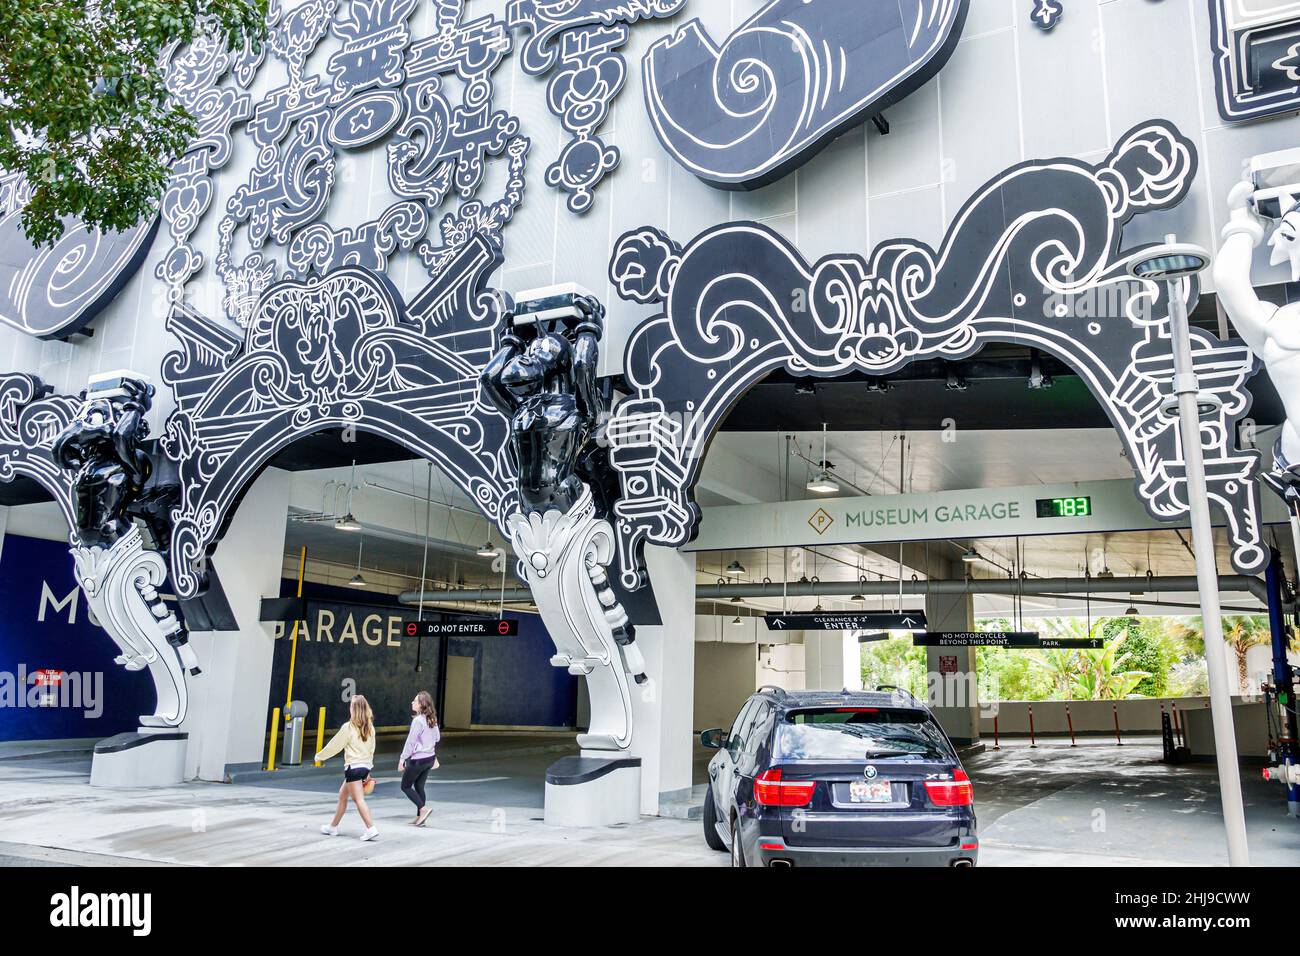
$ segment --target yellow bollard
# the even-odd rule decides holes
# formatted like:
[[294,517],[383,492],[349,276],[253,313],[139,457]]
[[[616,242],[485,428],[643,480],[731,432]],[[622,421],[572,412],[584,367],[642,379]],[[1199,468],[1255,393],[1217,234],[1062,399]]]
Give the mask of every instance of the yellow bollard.
[[271,726],[266,771],[270,772],[275,770],[275,751],[277,742],[280,717],[280,707],[275,707],[272,712],[271,719]]
[[[324,743],[326,712],[326,707],[319,708],[317,736],[316,751],[318,753],[323,749]],[[317,761],[313,764],[316,768],[322,766],[321,761]]]

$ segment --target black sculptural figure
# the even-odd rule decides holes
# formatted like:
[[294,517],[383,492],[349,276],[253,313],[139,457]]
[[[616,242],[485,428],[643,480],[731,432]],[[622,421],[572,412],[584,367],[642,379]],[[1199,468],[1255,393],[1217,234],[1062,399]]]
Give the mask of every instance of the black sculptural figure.
[[[584,296],[572,300],[576,316],[523,323],[510,316],[508,330],[481,377],[485,397],[509,420],[511,447],[515,454],[522,511],[532,516],[554,511],[565,516],[588,507],[580,504],[587,489],[595,510],[585,520],[610,517],[619,485],[606,451],[595,441],[610,404],[598,381],[599,344],[604,328],[604,308],[594,297]],[[601,563],[586,563],[585,571],[605,612],[604,617],[636,683],[645,683],[644,663],[634,646],[636,632]],[[549,568],[552,555],[535,568]]]
[[85,401],[80,413],[57,437],[53,446],[54,459],[64,468],[75,472],[73,482],[78,538],[85,547],[110,547],[131,529],[132,523],[127,511],[140,495],[153,470],[150,456],[141,446],[149,435],[146,418],[155,389],[150,384],[127,377],[116,379],[113,387],[98,393],[93,389],[83,394]]
[[584,479],[590,478],[594,497],[604,500],[607,486],[594,465],[600,456],[590,446],[608,404],[598,385],[599,341],[603,331],[604,307],[595,299],[587,296],[575,302],[583,314],[578,318],[519,326],[510,317],[510,330],[502,337],[499,350],[481,374],[485,395],[509,420],[512,447],[517,456],[519,493],[526,512],[569,511],[581,495]]

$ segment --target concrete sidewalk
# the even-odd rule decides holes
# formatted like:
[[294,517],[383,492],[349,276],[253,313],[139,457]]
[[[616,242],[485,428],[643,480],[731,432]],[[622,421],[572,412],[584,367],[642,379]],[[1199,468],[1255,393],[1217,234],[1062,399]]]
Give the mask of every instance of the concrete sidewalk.
[[[197,783],[151,791],[93,789],[88,786],[89,754],[65,752],[0,760],[0,866],[57,865],[595,865],[724,866],[729,857],[705,848],[699,819],[645,818],[636,826],[594,830],[556,830],[541,823],[545,768],[556,758],[546,743],[527,755],[503,756],[517,746],[500,739],[484,745],[483,759],[444,759],[443,768],[430,776],[428,791],[434,812],[426,829],[408,827],[414,809],[399,792],[395,766],[380,766],[371,807],[382,835],[373,843],[359,843],[360,821],[350,809],[339,838],[323,837],[317,830],[332,812],[340,778],[337,761],[324,771],[295,775],[264,774],[253,782],[230,784]],[[974,781],[984,866],[1221,865],[1227,861],[1213,765],[1165,766],[1157,746],[1043,741],[1038,748],[1004,741],[1002,749],[972,756],[965,763]],[[1292,865],[1300,856],[1300,822],[1286,816],[1282,791],[1243,770],[1252,861],[1258,864]],[[471,758],[477,752],[474,740],[463,740],[457,748]]]
[[430,775],[426,791],[435,811],[424,829],[408,826],[415,809],[401,793],[395,766],[402,740],[383,742],[376,768],[377,789],[368,802],[382,836],[372,843],[360,843],[361,820],[350,807],[339,837],[323,837],[318,829],[332,814],[341,777],[341,761],[330,761],[325,768],[253,774],[236,784],[195,783],[155,790],[89,788],[90,753],[65,751],[0,760],[0,865],[127,865],[131,864],[312,866],[317,865],[726,865],[728,857],[706,849],[697,823],[648,817],[635,827],[589,830],[556,830],[541,823],[545,770],[560,754],[577,751],[571,735],[486,734],[449,736],[439,752],[443,767]]

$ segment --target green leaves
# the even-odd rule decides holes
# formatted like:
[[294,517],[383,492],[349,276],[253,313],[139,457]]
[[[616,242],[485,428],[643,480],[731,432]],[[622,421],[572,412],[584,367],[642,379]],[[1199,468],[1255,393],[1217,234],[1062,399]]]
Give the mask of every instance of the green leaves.
[[169,177],[169,165],[182,154],[195,131],[194,118],[169,96],[161,63],[171,45],[188,43],[201,32],[220,38],[228,49],[248,41],[256,45],[264,39],[267,0],[79,0],[5,0],[0,5],[0,169],[25,176],[31,192],[22,215],[23,230],[35,245],[52,243],[62,235],[64,218],[78,219],[103,231],[121,231],[152,214]]

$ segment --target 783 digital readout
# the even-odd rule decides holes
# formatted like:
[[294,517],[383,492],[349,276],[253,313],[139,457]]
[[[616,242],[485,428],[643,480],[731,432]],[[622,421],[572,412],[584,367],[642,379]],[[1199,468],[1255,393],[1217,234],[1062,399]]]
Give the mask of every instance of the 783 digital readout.
[[1086,517],[1092,515],[1091,498],[1087,496],[1074,496],[1042,499],[1036,501],[1037,518]]

